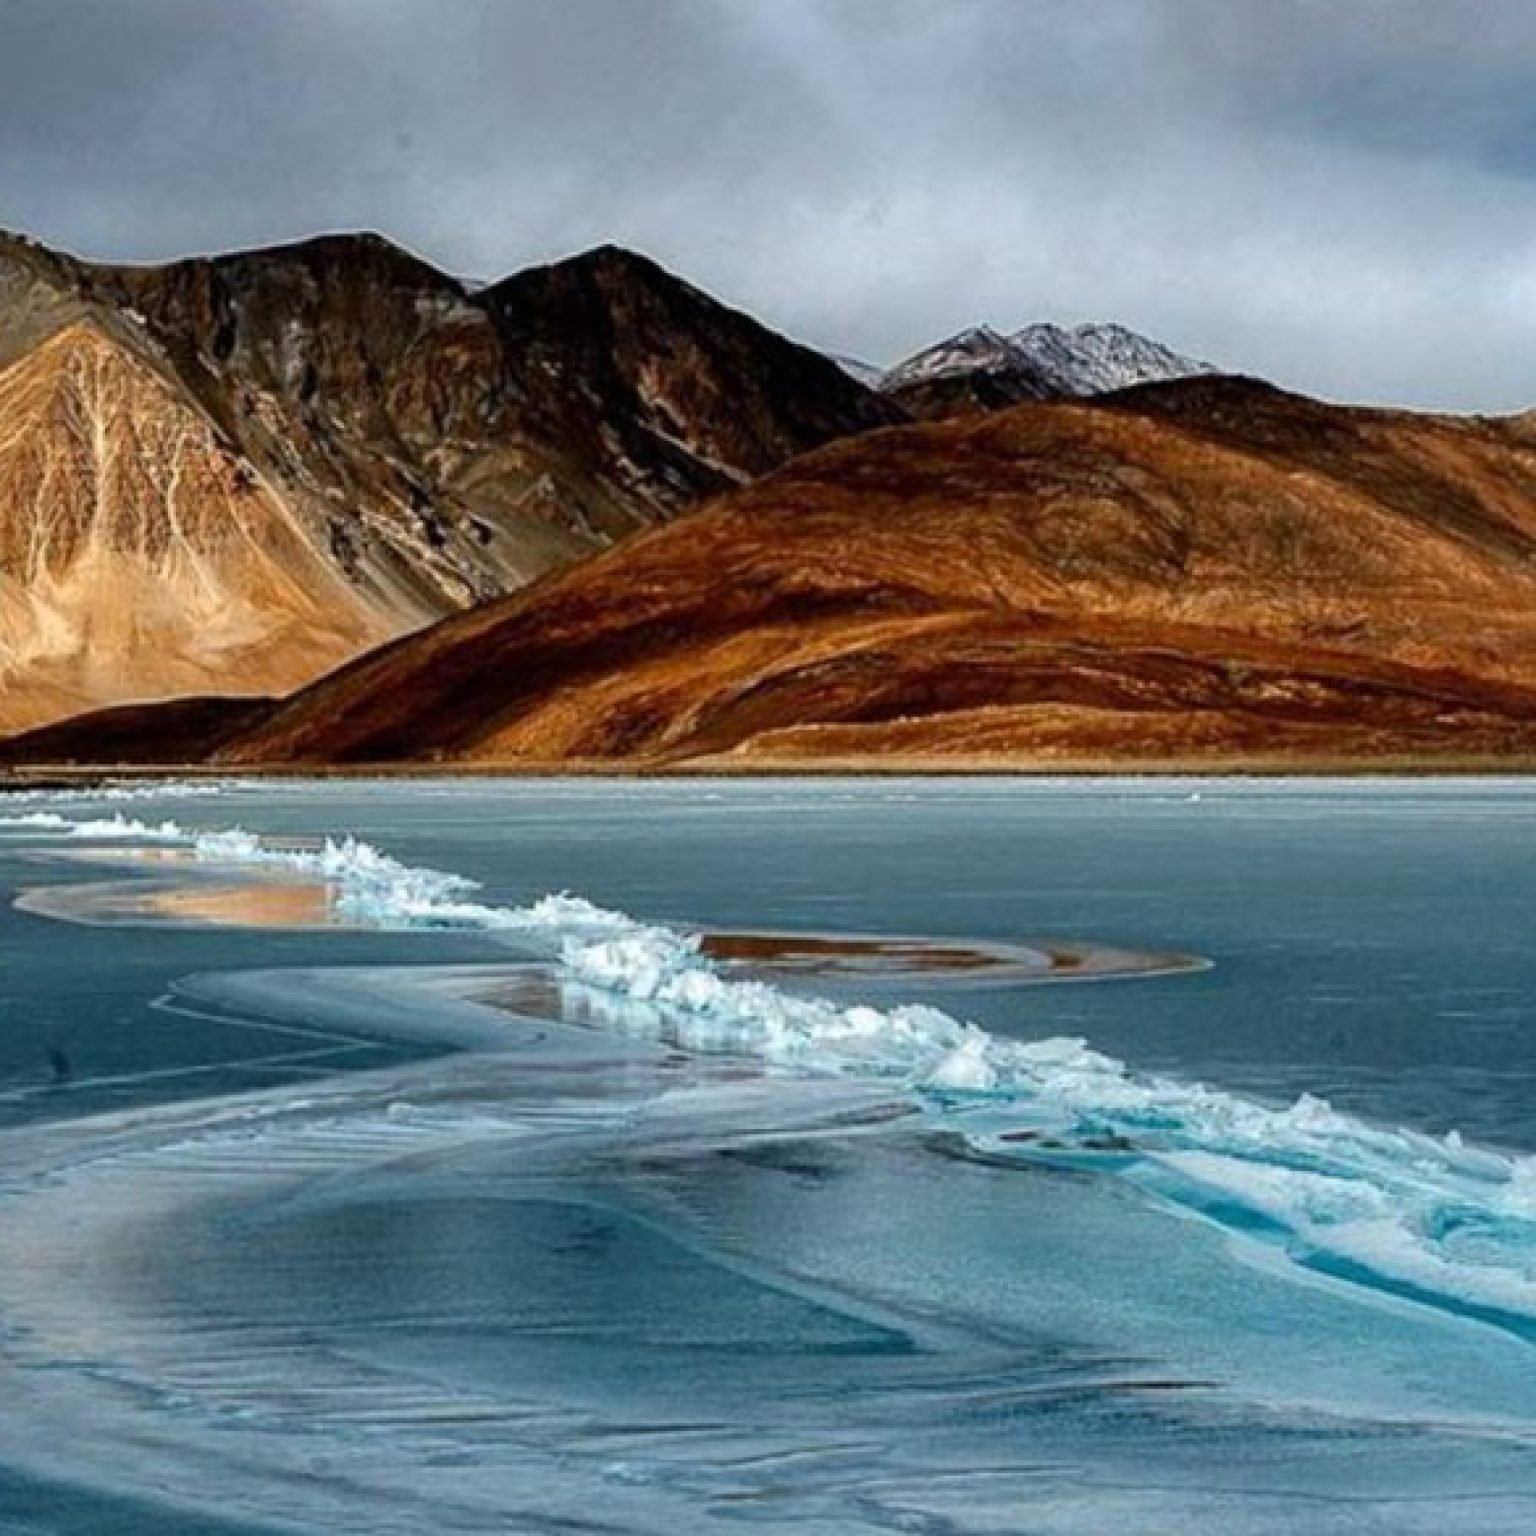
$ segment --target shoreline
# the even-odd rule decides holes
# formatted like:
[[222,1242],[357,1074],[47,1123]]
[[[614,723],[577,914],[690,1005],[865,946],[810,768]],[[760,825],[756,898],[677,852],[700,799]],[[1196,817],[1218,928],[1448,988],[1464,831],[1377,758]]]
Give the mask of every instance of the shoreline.
[[1157,758],[1075,757],[1056,760],[978,757],[822,758],[735,762],[704,758],[673,762],[596,759],[483,762],[387,762],[340,764],[247,764],[163,763],[42,764],[24,768],[0,768],[0,796],[9,791],[76,790],[114,781],[217,780],[408,780],[419,779],[522,780],[598,779],[704,781],[758,779],[918,779],[1016,778],[1021,780],[1129,778],[1270,779],[1343,778],[1536,777],[1536,756],[1468,756],[1305,757]]

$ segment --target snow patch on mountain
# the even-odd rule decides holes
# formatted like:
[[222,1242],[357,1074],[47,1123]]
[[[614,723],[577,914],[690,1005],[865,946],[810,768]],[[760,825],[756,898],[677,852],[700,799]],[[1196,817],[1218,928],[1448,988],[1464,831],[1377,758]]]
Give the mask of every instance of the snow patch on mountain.
[[1020,361],[1009,338],[988,326],[979,326],[964,330],[917,353],[886,372],[881,379],[881,387],[887,391],[906,386],[978,371],[1001,372]]
[[881,386],[886,392],[926,382],[978,373],[1005,375],[1031,383],[1042,397],[1094,395],[1133,385],[1219,372],[1209,363],[1186,356],[1116,323],[1090,323],[1068,328],[1041,322],[1006,335],[988,326],[971,327],[908,358],[882,376]]
[[867,388],[877,390],[881,388],[886,371],[879,366],[849,355],[833,353],[829,355],[832,361],[848,375]]
[[1211,363],[1180,354],[1159,342],[1114,323],[1086,324],[1067,329],[1045,322],[1023,328],[1008,338],[1009,345],[1050,375],[1062,394],[1091,395],[1140,384],[1219,372]]

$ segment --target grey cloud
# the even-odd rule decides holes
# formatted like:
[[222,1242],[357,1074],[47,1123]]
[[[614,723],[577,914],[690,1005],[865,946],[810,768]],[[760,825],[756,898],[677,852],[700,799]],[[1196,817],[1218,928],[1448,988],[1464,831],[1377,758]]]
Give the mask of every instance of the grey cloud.
[[447,267],[485,277],[609,238],[644,248],[711,290],[814,343],[886,361],[974,320],[1117,318],[1220,362],[1328,395],[1491,410],[1536,404],[1536,13],[1526,0],[1029,0],[0,0],[0,221],[89,254],[142,260],[294,237],[321,228],[378,227]]

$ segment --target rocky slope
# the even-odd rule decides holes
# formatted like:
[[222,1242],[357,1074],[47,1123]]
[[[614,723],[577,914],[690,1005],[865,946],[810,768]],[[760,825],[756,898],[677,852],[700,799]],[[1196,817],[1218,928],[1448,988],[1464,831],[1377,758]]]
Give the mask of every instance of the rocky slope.
[[920,352],[881,376],[880,389],[918,419],[935,420],[999,409],[1026,401],[1086,397],[1151,382],[1160,382],[1215,372],[1211,365],[1180,355],[1162,344],[1116,324],[1084,324],[1070,329],[1040,322],[1006,336],[988,327],[972,328]]
[[209,689],[281,692],[374,642],[511,589],[839,436],[900,420],[901,411],[822,358],[718,303],[643,258],[609,247],[475,291],[375,236],[334,236],[281,248],[139,268],[87,264],[13,237],[0,237],[0,388],[13,406],[0,477],[0,730],[92,705]]
[[77,321],[0,371],[0,505],[11,513],[0,517],[0,731],[101,701],[157,693],[290,689],[399,631],[405,617],[347,580],[311,527],[259,478],[176,385],[90,321]]
[[215,755],[227,763],[465,762],[995,764],[1176,758],[1228,762],[1527,757],[1536,751],[1536,425],[1332,408],[1246,380],[1212,378],[1142,388],[1088,402],[1028,405],[979,419],[908,428],[838,443],[698,512],[532,588],[389,645],[221,736]]

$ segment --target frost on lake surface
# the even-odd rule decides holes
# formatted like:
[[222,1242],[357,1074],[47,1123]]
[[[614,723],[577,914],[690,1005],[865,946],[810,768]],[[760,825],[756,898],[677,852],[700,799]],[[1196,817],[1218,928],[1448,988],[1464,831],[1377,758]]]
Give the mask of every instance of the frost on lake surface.
[[408,865],[355,837],[285,844],[237,828],[211,831],[123,816],[91,820],[33,811],[0,820],[0,826],[83,841],[175,843],[208,866],[257,866],[329,883],[337,908],[352,920],[387,929],[467,930],[506,935],[554,962],[566,982],[635,1005],[660,1034],[689,1050],[747,1055],[785,1070],[893,1083],[929,1114],[993,1157],[1102,1168],[1306,1267],[1536,1336],[1536,1159],[1361,1120],[1307,1094],[1280,1108],[1195,1082],[1144,1073],[1074,1037],[1022,1040],[998,1036],[933,1006],[845,1004],[740,977],[702,952],[700,937],[559,893],[517,907],[478,901],[476,883],[452,872]]
[[[1193,1536],[1510,1536],[1536,1511],[1532,1161],[1495,1143],[1536,1144],[1519,1096],[1536,1071],[1520,1026],[1535,973],[1514,893],[1536,894],[1519,859],[1536,804],[1529,788],[1158,785],[271,784],[240,799],[0,800],[0,861],[23,898],[0,914],[9,1063],[0,1063],[0,1358],[0,1527],[141,1532],[573,1530],[725,1536],[743,1523],[801,1534],[1183,1531]],[[1202,950],[1217,968],[1171,980],[1040,988],[952,972],[802,965],[745,940],[802,926],[811,913],[825,932],[1005,936],[1056,931]],[[231,892],[300,916],[267,932],[183,915]],[[1362,1094],[1331,1031],[1382,1032],[1380,1093]],[[1480,1082],[1398,1067],[1429,1042],[1490,1072]],[[1492,895],[1462,927],[1436,931],[1471,870]],[[72,1079],[50,1083],[45,1048],[64,1027]],[[642,919],[648,913],[707,913],[716,927]],[[1466,1140],[1391,1126],[1469,1126]],[[142,1502],[102,1510],[112,1489]]]

